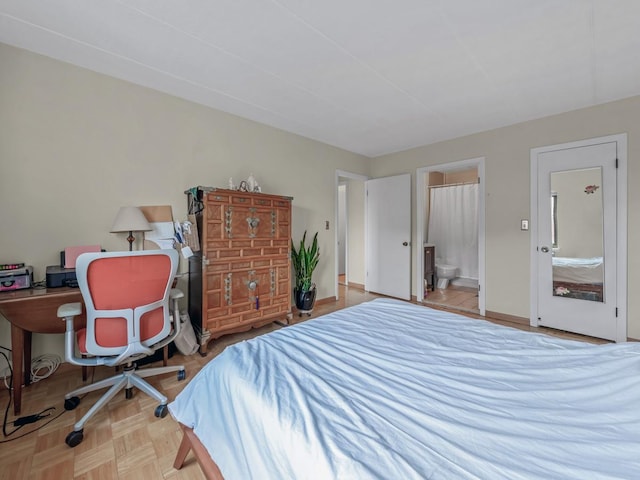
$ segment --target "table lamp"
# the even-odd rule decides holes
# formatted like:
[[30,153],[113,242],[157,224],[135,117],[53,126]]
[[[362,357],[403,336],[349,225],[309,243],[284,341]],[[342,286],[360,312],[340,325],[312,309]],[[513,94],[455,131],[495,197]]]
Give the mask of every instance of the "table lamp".
[[134,231],[142,232],[152,230],[151,226],[140,209],[134,206],[122,206],[119,210],[110,231],[112,233],[128,232],[129,251],[132,251],[132,245],[135,239],[133,235]]

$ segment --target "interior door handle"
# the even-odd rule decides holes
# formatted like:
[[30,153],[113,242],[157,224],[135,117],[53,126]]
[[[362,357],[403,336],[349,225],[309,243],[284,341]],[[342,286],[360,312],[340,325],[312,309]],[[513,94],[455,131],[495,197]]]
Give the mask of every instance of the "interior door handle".
[[547,253],[549,252],[549,248],[546,246],[542,246],[541,249],[542,252]]
[[404,241],[402,245],[404,246],[408,246],[408,242],[405,241],[405,243]]

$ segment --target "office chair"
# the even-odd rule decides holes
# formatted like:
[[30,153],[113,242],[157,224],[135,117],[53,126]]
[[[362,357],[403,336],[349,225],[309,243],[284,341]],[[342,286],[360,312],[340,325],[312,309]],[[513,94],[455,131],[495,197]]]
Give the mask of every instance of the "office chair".
[[[172,249],[147,251],[86,253],[79,256],[76,263],[76,275],[86,309],[86,328],[74,330],[74,318],[82,313],[82,303],[71,303],[60,306],[57,315],[66,321],[65,344],[65,358],[68,363],[84,366],[123,366],[121,371],[114,376],[77,389],[65,395],[65,410],[74,410],[80,402],[79,395],[108,387],[109,389],[74,426],[65,441],[70,447],[75,447],[82,441],[84,424],[101,408],[121,390],[125,389],[127,399],[132,398],[132,388],[136,387],[160,402],[154,413],[156,417],[165,417],[168,410],[166,397],[144,380],[145,377],[178,371],[178,381],[185,378],[184,366],[171,366],[136,370],[135,361],[149,355],[169,344],[178,334],[180,330],[178,299],[184,296],[180,291],[171,288],[177,270],[178,252]],[[173,318],[169,313],[173,303]]]

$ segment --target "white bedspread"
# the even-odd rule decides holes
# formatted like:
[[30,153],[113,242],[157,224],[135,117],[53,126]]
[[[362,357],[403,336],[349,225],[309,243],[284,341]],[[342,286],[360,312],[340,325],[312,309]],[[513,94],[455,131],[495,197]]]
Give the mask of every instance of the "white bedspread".
[[595,345],[530,333],[390,299],[379,299],[230,346],[198,373],[168,407],[175,419],[194,429],[227,480],[379,479],[390,480],[423,479],[565,479],[640,479],[640,343]]

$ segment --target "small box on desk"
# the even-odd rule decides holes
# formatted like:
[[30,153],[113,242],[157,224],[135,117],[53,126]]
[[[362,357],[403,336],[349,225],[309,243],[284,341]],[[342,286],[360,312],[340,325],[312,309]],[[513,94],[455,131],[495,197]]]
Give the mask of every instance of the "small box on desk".
[[75,268],[66,268],[55,265],[46,267],[46,287],[49,288],[66,287],[64,286],[73,287],[78,287]]
[[33,279],[33,269],[30,265],[22,268],[6,271],[0,271],[0,291],[6,291],[30,288],[32,287]]

